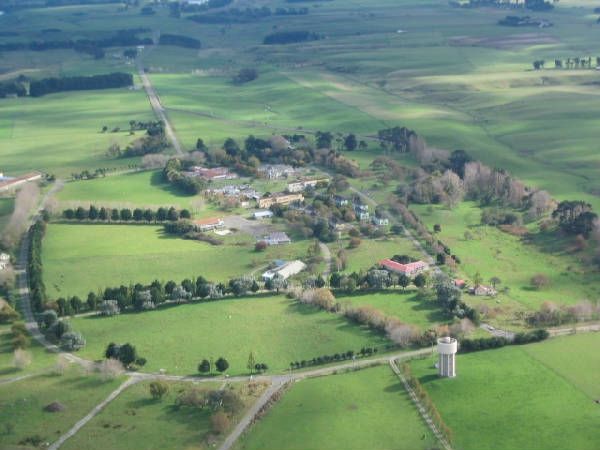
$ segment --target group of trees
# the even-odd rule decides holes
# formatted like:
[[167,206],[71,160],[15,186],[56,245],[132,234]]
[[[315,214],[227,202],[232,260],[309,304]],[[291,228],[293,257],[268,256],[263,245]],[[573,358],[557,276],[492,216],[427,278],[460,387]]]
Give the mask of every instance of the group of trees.
[[207,24],[229,24],[255,22],[261,19],[273,16],[288,16],[305,15],[309,13],[309,9],[305,7],[299,8],[284,8],[280,7],[272,9],[267,6],[257,8],[252,8],[248,7],[244,9],[233,8],[213,13],[205,14],[197,14],[189,16],[188,19],[198,23]]
[[195,195],[201,192],[206,188],[207,184],[202,178],[186,176],[182,171],[193,165],[193,161],[180,158],[173,158],[168,160],[162,172],[164,179],[175,186],[176,188],[189,195]]
[[122,345],[111,342],[107,347],[104,355],[106,359],[112,359],[120,361],[124,368],[130,368],[134,366],[143,367],[147,361],[145,358],[139,356],[137,352],[136,347],[128,343]]
[[541,24],[545,24],[545,26],[552,25],[546,21],[542,22],[541,20],[532,18],[529,16],[520,16],[508,15],[504,18],[499,20],[498,24],[502,26],[519,27],[540,27]]
[[[600,65],[600,57],[593,58],[588,56],[589,57],[578,57],[562,59],[554,59],[554,69],[584,69],[586,68],[591,69],[596,67]],[[532,63],[534,70],[539,70],[544,68],[546,63],[545,60],[536,60]]]
[[[107,151],[107,156],[121,158],[127,158],[139,156],[144,156],[150,154],[156,154],[169,147],[169,144],[165,134],[164,125],[163,121],[140,122],[130,121],[130,134],[133,134],[134,130],[139,129],[146,129],[145,135],[135,140],[131,143],[123,150],[116,144],[111,144]],[[106,132],[106,127],[103,127],[102,131]]]
[[318,40],[322,38],[319,34],[312,32],[304,30],[297,30],[293,31],[281,31],[272,33],[266,36],[263,40],[263,45],[280,45],[291,44],[310,41]]
[[155,210],[136,208],[132,210],[128,208],[117,209],[113,208],[98,207],[90,204],[89,208],[79,207],[74,209],[70,208],[64,210],[62,214],[63,218],[68,220],[114,222],[144,222],[148,223],[167,222],[175,222],[181,219],[190,219],[191,215],[190,211],[186,209],[178,210],[173,207],[161,207]]
[[324,355],[315,357],[311,359],[291,362],[289,366],[293,370],[314,366],[326,364],[333,362],[343,361],[372,356],[378,352],[377,347],[364,347],[357,351],[349,350],[345,352],[337,353],[330,355]]
[[232,82],[235,84],[239,85],[247,83],[256,80],[258,77],[258,71],[254,68],[243,68],[238,71],[238,73],[233,77]]
[[86,342],[83,336],[78,332],[72,330],[69,322],[58,318],[57,312],[51,309],[48,309],[38,316],[38,324],[40,329],[48,340],[59,343],[60,347],[67,351],[78,351],[86,345]]
[[43,220],[39,220],[30,228],[29,235],[30,245],[28,251],[28,271],[30,295],[31,303],[34,311],[42,311],[47,299],[44,281],[42,272],[43,270],[42,255],[42,242],[46,229],[46,224]]
[[518,0],[514,1],[498,0],[470,0],[466,2],[452,1],[451,4],[457,7],[467,8],[488,7],[495,7],[505,9],[528,9],[534,11],[551,11],[554,7],[553,1],[543,0],[523,0],[525,1]]
[[115,88],[133,86],[133,78],[131,74],[127,73],[114,72],[116,73],[87,76],[79,76],[55,78],[46,78],[30,82],[29,94],[33,97],[37,97],[56,92],[82,90],[108,89]]
[[0,98],[5,98],[9,96],[13,96],[22,97],[27,95],[27,88],[24,83],[16,79],[12,80],[0,82]]
[[194,38],[186,36],[181,35],[169,34],[161,34],[159,40],[159,45],[166,45],[177,46],[186,48],[199,49],[201,48],[201,42]]
[[539,310],[528,314],[525,319],[528,325],[535,327],[552,327],[574,322],[583,321],[596,320],[600,318],[600,305],[587,301],[582,301],[574,305],[557,305],[552,302],[547,301],[542,304]]
[[598,215],[592,211],[592,205],[583,201],[561,201],[553,212],[552,217],[557,220],[559,226],[563,232],[573,235],[581,235],[587,238],[594,229]]
[[527,332],[522,332],[518,333],[511,339],[500,337],[495,337],[471,339],[462,339],[460,342],[459,352],[463,353],[499,348],[508,345],[520,345],[543,341],[549,337],[549,333],[543,329],[537,329]]

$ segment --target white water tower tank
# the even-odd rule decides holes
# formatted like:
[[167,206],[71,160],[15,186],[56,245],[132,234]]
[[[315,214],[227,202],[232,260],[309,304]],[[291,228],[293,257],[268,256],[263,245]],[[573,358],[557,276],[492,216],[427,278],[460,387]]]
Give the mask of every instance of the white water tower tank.
[[458,347],[456,339],[451,337],[443,337],[438,339],[437,344],[437,348],[439,355],[438,367],[439,375],[442,377],[456,377],[456,372],[455,355],[456,355]]

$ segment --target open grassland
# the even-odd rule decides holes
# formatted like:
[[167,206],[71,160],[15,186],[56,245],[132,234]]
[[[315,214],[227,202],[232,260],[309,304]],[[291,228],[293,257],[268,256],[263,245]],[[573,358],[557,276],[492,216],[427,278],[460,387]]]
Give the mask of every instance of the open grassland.
[[[547,361],[543,363],[531,356],[528,347],[514,347],[461,355],[457,357],[457,378],[438,378],[431,359],[416,361],[411,364],[414,373],[420,380],[447,424],[453,432],[455,447],[466,450],[473,449],[481,450],[498,448],[500,441],[503,448],[515,449],[520,448],[547,450],[570,448],[584,449],[595,449],[600,438],[600,431],[596,425],[600,417],[600,409],[578,384],[555,370],[560,366],[563,371],[575,373],[577,367],[567,368],[565,361],[553,360],[560,363],[555,366]],[[593,360],[597,360],[592,354],[595,350],[585,342],[579,347],[570,346],[570,352],[580,351],[583,359],[587,353]],[[554,340],[539,346],[554,345]],[[596,373],[600,367],[596,365],[593,369]],[[579,375],[571,375],[576,381]]]
[[200,275],[211,281],[217,282],[259,271],[275,259],[293,259],[305,256],[311,241],[298,241],[288,245],[272,246],[262,253],[255,252],[253,239],[241,233],[223,238],[224,244],[216,246],[203,242],[187,240],[163,234],[163,226],[145,225],[91,225],[52,224],[48,226],[43,246],[44,277],[49,297],[55,297],[75,295],[83,296],[92,291],[122,284],[149,283],[155,279],[180,281],[186,278],[195,278]]
[[23,369],[17,369],[14,364],[14,350],[11,342],[13,336],[8,325],[0,325],[0,380],[43,371],[52,367],[56,361],[56,354],[49,352],[36,341],[32,339],[30,347],[26,349],[31,358],[31,364]]
[[407,289],[404,293],[400,290],[357,294],[337,297],[337,301],[341,303],[347,302],[354,307],[367,306],[371,306],[383,312],[388,316],[396,317],[404,323],[418,326],[423,330],[441,323],[448,322],[450,318],[446,316],[440,308],[435,303],[419,299],[418,295],[414,289]]
[[[598,274],[580,261],[577,257],[555,247],[551,241],[538,245],[524,243],[521,238],[505,233],[494,227],[480,225],[481,209],[473,203],[466,201],[451,211],[441,206],[428,207],[415,205],[411,206],[422,218],[430,230],[434,224],[441,224],[442,229],[438,236],[462,260],[456,271],[470,281],[478,271],[486,284],[494,276],[499,277],[502,281],[498,288],[509,287],[509,292],[498,297],[500,301],[506,300],[518,302],[524,309],[538,309],[542,302],[549,300],[561,304],[573,304],[585,299],[596,299],[600,292]],[[550,286],[538,290],[534,289],[530,284],[531,277],[539,273],[549,276]],[[473,238],[465,239],[465,232],[469,232]],[[487,300],[489,304],[494,300]]]
[[0,232],[8,222],[13,211],[14,207],[14,198],[0,198]]
[[0,111],[0,157],[3,161],[3,170],[10,175],[17,175],[33,169],[45,171],[63,176],[86,169],[92,169],[110,167],[125,167],[132,163],[132,159],[108,159],[105,155],[107,148],[113,143],[117,143],[124,147],[135,138],[126,132],[112,133],[102,133],[101,129],[105,124],[111,130],[115,127],[120,127],[125,130],[129,129],[129,120],[148,120],[153,117],[146,98],[143,92],[123,89],[101,91],[73,92],[54,94],[39,98],[3,99]]
[[[204,383],[200,386],[189,383],[168,382],[168,394],[160,400],[153,400],[149,392],[149,382],[142,382],[130,387],[125,391],[103,411],[83,428],[72,438],[66,442],[63,448],[77,450],[84,448],[89,450],[120,449],[127,450],[131,448],[131,443],[135,442],[136,447],[149,450],[171,448],[176,449],[201,450],[206,448],[205,435],[211,432],[210,417],[212,413],[209,408],[202,409],[194,407],[177,407],[176,400],[181,393],[191,388],[199,389],[219,389],[223,383]],[[247,404],[254,402],[260,393],[260,389],[252,394],[249,393],[246,385],[241,383],[227,385],[241,396],[242,400]],[[220,439],[213,435],[216,442]]]
[[[98,403],[105,399],[123,380],[102,381],[97,375],[91,375],[81,376],[73,369],[62,375],[41,375],[28,379],[6,385],[0,385],[0,421],[3,425],[4,432],[0,434],[0,448],[9,448],[20,443],[25,446],[17,448],[36,448],[40,444],[53,442],[66,432]],[[58,402],[64,406],[64,410],[59,412],[46,412],[43,408],[53,402]],[[27,438],[39,437],[40,442],[36,444],[24,442]]]
[[381,449],[423,449],[435,447],[435,441],[422,421],[399,380],[387,366],[319,378],[307,379],[295,384],[262,420],[255,425],[240,441],[236,448],[245,450],[275,448],[283,450],[354,449],[376,448]]
[[87,347],[80,352],[82,356],[93,358],[101,357],[108,342],[133,343],[148,362],[143,370],[156,371],[164,367],[169,373],[194,374],[198,363],[204,358],[224,356],[230,363],[229,375],[247,373],[246,365],[249,353],[254,351],[257,361],[266,363],[272,371],[279,372],[288,369],[290,362],[352,350],[357,351],[366,346],[381,345],[387,343],[384,338],[360,327],[349,324],[343,317],[298,304],[281,296],[267,297],[253,297],[185,305],[138,314],[128,314],[106,319],[94,317],[78,318],[72,321],[74,328],[81,331],[87,339]]

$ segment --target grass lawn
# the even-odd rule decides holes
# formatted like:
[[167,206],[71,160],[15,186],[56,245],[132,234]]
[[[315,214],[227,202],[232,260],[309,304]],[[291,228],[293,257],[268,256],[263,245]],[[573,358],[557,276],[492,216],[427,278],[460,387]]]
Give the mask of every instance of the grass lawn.
[[[189,383],[168,382],[169,392],[160,401],[152,400],[148,390],[149,382],[142,382],[130,387],[74,436],[65,443],[63,449],[116,450],[129,450],[133,442],[137,448],[161,450],[165,448],[195,450],[205,449],[204,436],[211,431],[210,420],[211,410],[188,407],[176,407],[175,400],[183,390],[195,387],[210,389],[219,389],[222,383],[204,383],[200,386]],[[252,403],[260,394],[260,390],[251,395],[244,384],[238,383],[231,385],[247,404]]]
[[27,350],[31,356],[31,364],[22,370],[16,369],[13,362],[14,352],[11,342],[12,338],[12,334],[10,330],[10,325],[0,325],[0,380],[6,378],[10,378],[30,373],[39,372],[45,369],[52,367],[56,360],[56,354],[48,352],[39,344],[35,340],[31,339],[31,345]]
[[[548,300],[561,304],[572,304],[588,298],[597,298],[600,293],[599,277],[597,272],[591,270],[574,256],[562,251],[554,249],[547,251],[542,247],[524,243],[520,238],[501,231],[494,227],[480,226],[481,209],[472,202],[464,202],[452,211],[440,206],[433,206],[432,211],[426,206],[412,206],[431,230],[434,224],[441,224],[442,230],[438,237],[463,261],[457,268],[459,274],[469,280],[479,271],[486,284],[491,277],[498,276],[502,281],[498,288],[509,287],[509,293],[498,297],[499,301],[517,302],[523,309],[538,309],[541,303]],[[550,286],[540,290],[533,289],[530,284],[531,277],[538,273],[546,274],[551,280]],[[472,239],[465,239],[464,235],[467,231],[472,234]],[[495,305],[494,300],[480,300]]]
[[[457,359],[457,377],[453,379],[439,379],[431,359],[415,361],[411,364],[414,373],[420,380],[447,424],[453,432],[455,448],[483,450],[490,449],[516,449],[547,450],[571,448],[580,450],[595,449],[600,438],[600,429],[597,425],[600,418],[600,409],[573,379],[586,383],[585,378],[573,373],[580,369],[591,369],[596,375],[600,369],[597,358],[591,353],[598,353],[587,341],[579,345],[572,340],[568,346],[555,343],[557,339],[531,347],[513,346],[495,350],[459,355]],[[569,360],[563,360],[557,356],[540,362],[552,348],[565,354],[579,352],[582,358],[589,354],[592,362],[569,367]]]
[[326,377],[303,380],[292,387],[263,419],[256,424],[241,439],[236,448],[240,450],[267,449],[291,450],[380,449],[425,449],[435,447],[435,441],[422,421],[400,382],[389,367],[385,366]]
[[88,292],[109,286],[134,283],[149,283],[155,279],[180,281],[186,278],[202,275],[209,280],[217,282],[250,273],[265,266],[274,259],[290,259],[304,256],[311,242],[299,240],[289,245],[269,247],[267,251],[259,253],[254,252],[254,241],[247,235],[240,234],[224,237],[224,245],[216,246],[203,242],[186,240],[164,234],[162,226],[142,225],[90,225],[52,224],[48,226],[43,246],[44,277],[49,296],[53,297],[74,295],[85,296]]
[[387,315],[396,317],[404,323],[416,325],[423,329],[430,327],[437,324],[448,322],[449,318],[432,302],[419,301],[415,290],[409,289],[405,292],[399,290],[395,291],[378,292],[337,297],[337,302],[349,302],[354,306],[372,306],[382,311]]
[[[0,423],[12,425],[12,433],[0,432],[0,448],[18,444],[28,437],[38,436],[42,441],[51,443],[68,430],[97,404],[108,396],[123,380],[102,381],[95,375],[82,376],[77,373],[74,368],[61,376],[55,375],[42,375],[6,385],[0,385]],[[56,401],[61,403],[65,407],[64,411],[53,413],[43,411],[44,406]],[[23,448],[35,448],[32,446]]]
[[224,356],[230,363],[230,375],[247,373],[246,366],[248,355],[253,350],[258,361],[266,363],[272,371],[277,372],[287,369],[292,361],[305,359],[352,350],[356,351],[365,346],[383,345],[387,342],[383,337],[349,323],[342,317],[297,304],[281,296],[268,297],[255,297],[185,305],[138,314],[128,314],[110,318],[89,317],[73,319],[71,324],[86,337],[87,347],[80,352],[83,357],[95,359],[101,357],[108,343],[112,341],[119,343],[130,342],[137,347],[139,353],[149,360],[143,370],[156,371],[164,367],[169,373],[194,374],[198,363],[204,358]]

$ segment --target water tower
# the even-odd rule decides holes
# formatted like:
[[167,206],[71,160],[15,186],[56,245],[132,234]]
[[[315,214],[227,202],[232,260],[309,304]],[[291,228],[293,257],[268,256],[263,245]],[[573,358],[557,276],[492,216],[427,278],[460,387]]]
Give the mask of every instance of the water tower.
[[439,354],[438,369],[439,376],[444,377],[456,377],[456,371],[455,356],[457,352],[457,339],[450,337],[443,337],[437,340],[437,349]]

